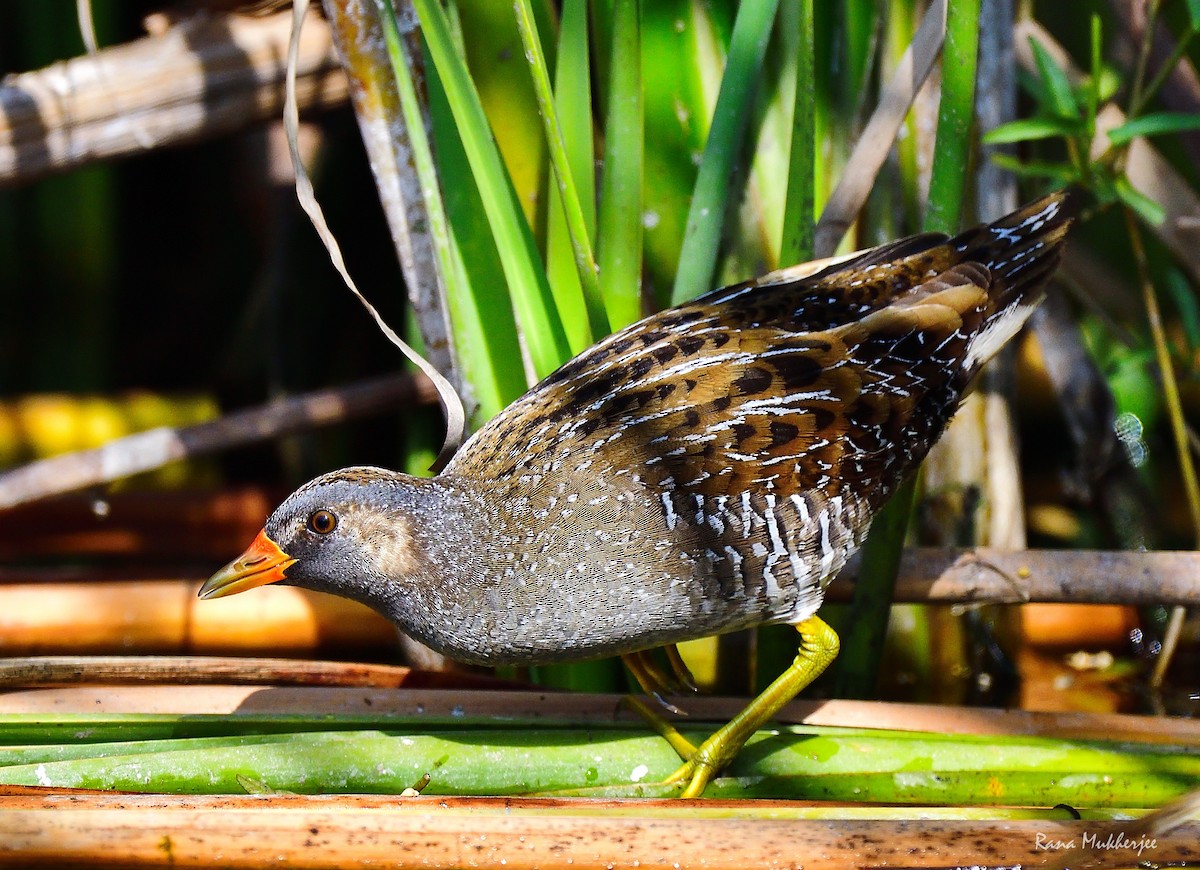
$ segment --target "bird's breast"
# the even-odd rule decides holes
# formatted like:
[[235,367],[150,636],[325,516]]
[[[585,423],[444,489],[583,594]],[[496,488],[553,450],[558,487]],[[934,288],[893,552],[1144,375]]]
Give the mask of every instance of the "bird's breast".
[[403,626],[431,646],[454,657],[483,664],[548,662],[593,658],[702,637],[774,621],[797,622],[818,609],[824,587],[858,543],[865,526],[865,506],[851,496],[829,498],[817,492],[783,498],[767,490],[725,495],[656,482],[627,465],[615,468],[593,462],[585,474],[567,475],[580,485],[520,476],[486,498],[464,494],[461,528],[472,530],[459,549],[458,565],[439,567],[437,574],[456,579],[417,603],[416,624]]

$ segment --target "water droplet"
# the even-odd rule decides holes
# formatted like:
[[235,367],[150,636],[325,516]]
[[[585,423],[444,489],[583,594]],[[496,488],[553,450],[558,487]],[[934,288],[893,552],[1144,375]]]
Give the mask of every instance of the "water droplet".
[[1141,420],[1134,414],[1127,411],[1117,416],[1113,423],[1114,432],[1124,448],[1129,462],[1135,468],[1144,465],[1148,457],[1148,451],[1146,443],[1143,439],[1144,427]]

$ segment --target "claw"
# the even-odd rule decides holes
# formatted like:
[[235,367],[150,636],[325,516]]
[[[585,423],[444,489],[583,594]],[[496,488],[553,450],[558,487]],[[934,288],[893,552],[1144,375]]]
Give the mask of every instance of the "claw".
[[666,700],[665,694],[678,692],[682,687],[675,679],[664,672],[652,658],[649,650],[643,650],[637,652],[623,655],[622,659],[645,693],[651,697],[664,709],[676,715],[686,715],[685,711]]
[[692,673],[680,653],[676,645],[672,644],[663,648],[664,652],[673,671],[679,688],[694,694],[700,692]]

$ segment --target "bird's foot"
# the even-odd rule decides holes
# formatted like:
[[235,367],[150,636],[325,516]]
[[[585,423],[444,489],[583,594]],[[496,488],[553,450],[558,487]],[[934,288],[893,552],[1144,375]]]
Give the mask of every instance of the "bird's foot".
[[701,798],[708,784],[736,755],[741,748],[741,744],[734,746],[717,743],[711,737],[689,756],[684,759],[684,764],[662,782],[666,786],[682,786],[681,798]]
[[639,714],[678,754],[684,764],[664,780],[652,785],[661,788],[682,788],[681,797],[700,797],[708,784],[717,773],[734,758],[745,742],[744,738],[730,740],[729,725],[720,729],[698,746],[688,739],[670,722],[638,697],[626,696],[625,704]]
[[731,720],[715,732],[697,747],[661,716],[635,697],[625,699],[672,747],[685,763],[660,785],[682,787],[681,797],[700,797],[711,780],[736,757],[751,736],[827,667],[836,656],[839,646],[838,637],[830,627],[814,615],[795,626],[801,637],[800,648],[791,666]]

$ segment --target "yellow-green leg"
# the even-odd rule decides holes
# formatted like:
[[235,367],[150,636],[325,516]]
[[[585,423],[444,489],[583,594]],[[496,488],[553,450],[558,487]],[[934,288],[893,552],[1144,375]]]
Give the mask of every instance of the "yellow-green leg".
[[[700,797],[710,780],[735,757],[752,734],[761,727],[819,675],[836,658],[839,648],[839,639],[833,629],[816,616],[812,616],[795,626],[801,637],[799,652],[789,668],[728,723],[713,734],[685,758],[685,764],[668,779],[668,783],[686,783],[681,797]],[[672,745],[678,749],[688,744],[675,741]]]

